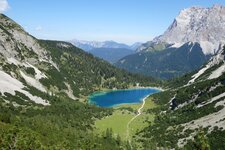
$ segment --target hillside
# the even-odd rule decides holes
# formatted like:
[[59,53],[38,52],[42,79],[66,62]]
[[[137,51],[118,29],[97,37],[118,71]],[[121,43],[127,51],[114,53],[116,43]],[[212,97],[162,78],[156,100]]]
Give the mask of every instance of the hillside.
[[89,54],[67,42],[38,40],[24,31],[22,27],[1,13],[0,18],[0,144],[3,149],[101,149],[120,149],[120,147],[130,147],[126,143],[114,138],[111,132],[106,132],[101,136],[92,134],[94,121],[112,113],[112,109],[105,109],[92,106],[86,103],[87,97],[90,93],[98,90],[118,88],[126,88],[134,86],[138,83],[143,86],[156,84],[154,79],[128,73],[122,70],[116,68],[108,63]]
[[113,64],[114,63],[115,63],[122,58],[126,56],[135,53],[132,50],[123,48],[96,48],[89,51],[89,52],[95,56],[103,59]]
[[209,62],[197,71],[178,79],[171,80],[168,85],[170,89],[160,93],[150,96],[159,107],[155,109],[149,109],[144,113],[154,113],[156,116],[153,122],[147,127],[138,133],[133,139],[139,142],[142,142],[143,146],[147,149],[149,148],[154,149],[161,147],[181,149],[223,149],[225,141],[224,137],[225,121],[224,105],[225,95],[225,83],[224,85],[225,77],[225,65],[224,56],[225,46],[223,49],[219,50],[217,54],[211,58]]
[[[41,46],[48,50],[53,59],[59,66],[60,73],[55,70],[49,70],[49,75],[53,74],[53,78],[58,77],[58,79],[54,79],[54,81],[59,81],[57,80],[64,81],[58,86],[67,87],[62,84],[65,82],[69,84],[75,96],[79,96],[79,94],[83,95],[87,95],[97,90],[106,89],[122,89],[134,86],[138,83],[143,86],[150,84],[155,84],[156,80],[152,78],[148,78],[140,75],[128,73],[123,70],[118,69],[113,66],[105,61],[97,58],[90,54],[86,53],[80,49],[75,47],[71,44],[63,42],[53,41],[40,41]],[[42,80],[43,84],[48,87],[52,87],[48,80]],[[58,84],[57,82],[52,84]]]
[[118,61],[115,65],[119,67],[135,73],[140,73],[158,78],[165,79],[170,79],[175,77],[184,75],[186,73],[199,68],[202,65],[211,57],[209,56],[205,56],[199,44],[197,43],[188,43],[178,48],[168,48],[164,50],[158,51],[157,50],[150,52],[141,52],[130,55],[125,57]]

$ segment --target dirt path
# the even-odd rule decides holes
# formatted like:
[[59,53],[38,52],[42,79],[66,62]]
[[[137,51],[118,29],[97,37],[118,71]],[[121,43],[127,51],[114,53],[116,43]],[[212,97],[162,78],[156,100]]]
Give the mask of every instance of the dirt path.
[[127,124],[126,137],[127,140],[130,141],[129,137],[130,131],[129,133],[130,128],[130,124],[139,116],[143,113],[140,111],[144,108],[145,102],[145,101],[149,95],[147,96],[142,100],[143,102],[141,106],[138,110],[138,114],[136,115],[132,118],[131,119]]

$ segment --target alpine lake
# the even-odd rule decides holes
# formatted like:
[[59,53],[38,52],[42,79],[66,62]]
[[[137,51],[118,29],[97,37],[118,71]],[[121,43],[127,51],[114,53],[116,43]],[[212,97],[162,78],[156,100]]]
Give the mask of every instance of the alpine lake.
[[145,97],[150,95],[156,93],[160,92],[160,90],[155,88],[135,88],[133,89],[117,90],[98,92],[96,92],[92,94],[88,97],[88,100],[90,104],[94,104],[101,107],[112,107],[124,104],[133,104],[142,103],[142,102]]

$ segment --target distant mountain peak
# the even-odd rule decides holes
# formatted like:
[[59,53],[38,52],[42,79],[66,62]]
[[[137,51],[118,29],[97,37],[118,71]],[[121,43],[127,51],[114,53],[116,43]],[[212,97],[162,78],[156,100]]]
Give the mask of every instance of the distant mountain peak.
[[163,34],[153,39],[153,42],[161,43],[163,42],[174,45],[174,47],[183,45],[184,44],[188,42],[198,42],[200,45],[205,55],[212,54],[216,54],[214,53],[218,51],[220,45],[225,43],[225,7],[221,5],[216,4],[211,7],[207,8],[196,6],[184,9],[180,11],[179,15],[175,18],[173,22]]
[[75,46],[80,48],[86,51],[89,51],[93,49],[100,48],[122,48],[134,50],[142,44],[138,42],[133,44],[134,45],[128,45],[123,43],[112,41],[114,40],[109,40],[101,42],[99,41],[93,41],[79,40],[75,39],[68,42],[72,43]]
[[219,4],[214,4],[212,8],[219,9],[223,9],[224,6],[223,6]]

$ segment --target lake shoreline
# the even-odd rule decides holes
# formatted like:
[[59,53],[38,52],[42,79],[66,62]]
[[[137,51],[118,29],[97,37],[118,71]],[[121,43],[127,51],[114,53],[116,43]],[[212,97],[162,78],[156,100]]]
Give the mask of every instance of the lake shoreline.
[[115,89],[117,88],[109,89],[103,89],[100,91],[96,91],[90,94],[88,97],[94,94],[99,93],[103,93],[103,94],[107,92],[119,91],[128,90],[143,89],[153,89],[161,91],[165,91],[166,90],[161,87],[157,87],[145,86],[147,87],[143,86],[133,86],[135,87],[131,87],[124,89]]
[[[162,91],[163,89],[156,87],[131,87],[133,88],[125,89],[116,89],[101,91],[97,91],[88,96],[88,102],[89,104],[93,104],[100,107],[104,107],[113,108],[118,107],[122,105],[127,105],[138,104],[142,103],[144,98],[149,97],[149,95],[151,95]],[[99,97],[107,97],[110,93],[114,95],[115,95],[114,92],[125,92],[129,93],[136,90],[140,90],[140,91],[144,90],[143,92],[149,91],[150,89],[150,93],[144,97],[140,98],[141,95],[138,96],[137,94],[137,100],[139,101],[134,100],[135,98],[131,96],[129,98],[128,96],[128,100],[131,98],[131,99],[130,103],[129,101],[125,101],[123,100],[127,98],[126,97],[117,97],[117,100],[122,99],[121,103],[117,103],[110,105],[100,105],[99,103],[100,101],[104,101],[103,103],[104,103],[108,101],[114,102],[110,100],[109,99],[105,101],[104,100],[99,100],[98,96]],[[93,99],[98,99],[97,101]]]
[[164,91],[166,90],[161,87],[144,87],[140,86],[136,88],[139,89],[146,89],[150,88],[151,89],[155,89],[160,91]]

